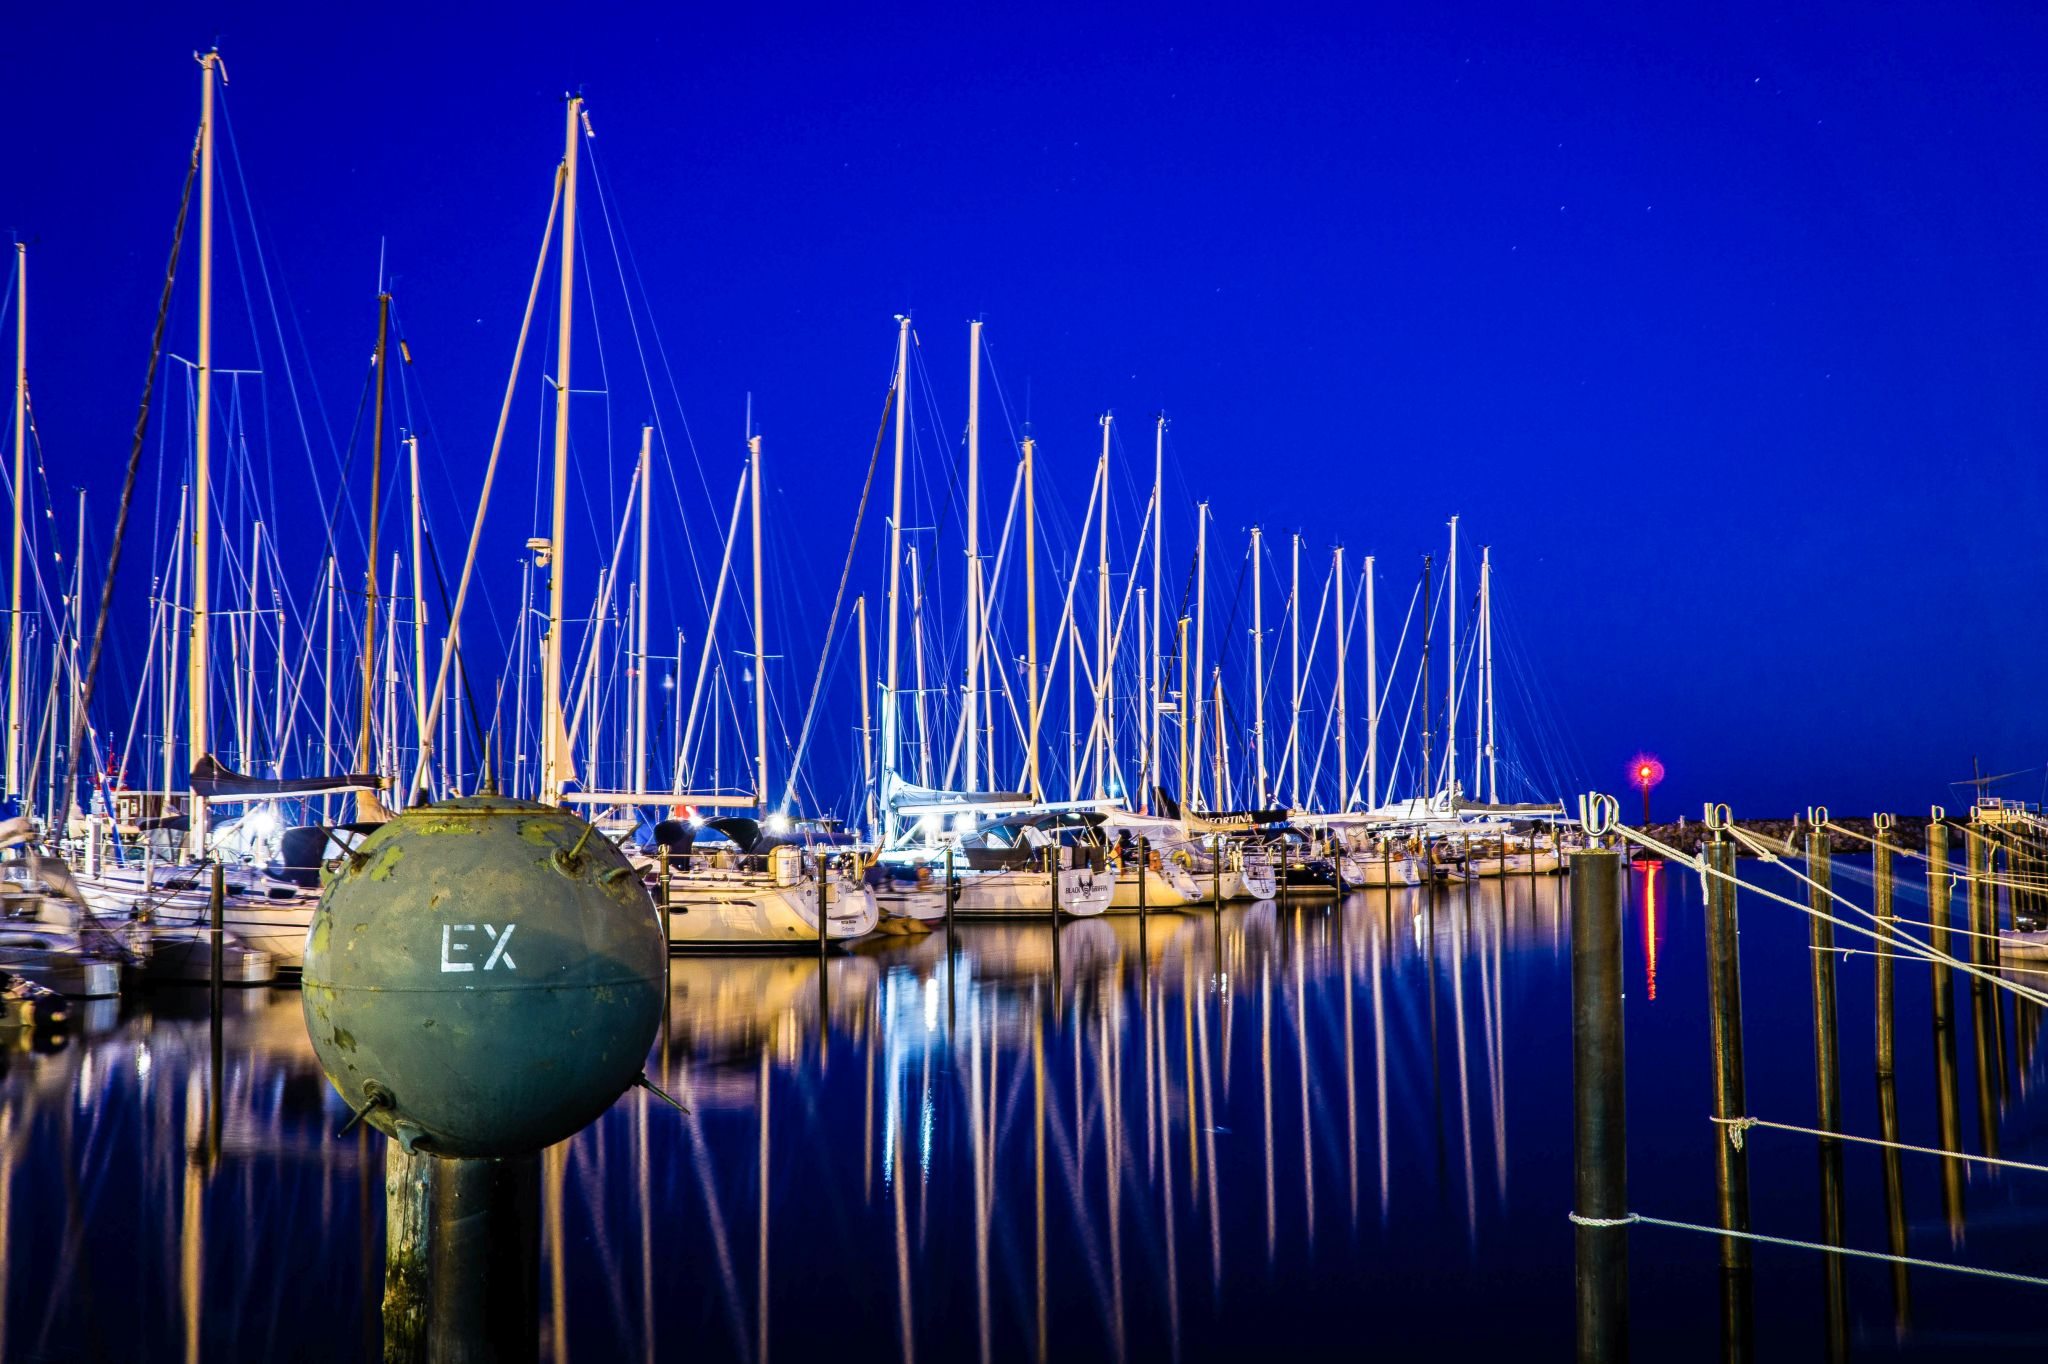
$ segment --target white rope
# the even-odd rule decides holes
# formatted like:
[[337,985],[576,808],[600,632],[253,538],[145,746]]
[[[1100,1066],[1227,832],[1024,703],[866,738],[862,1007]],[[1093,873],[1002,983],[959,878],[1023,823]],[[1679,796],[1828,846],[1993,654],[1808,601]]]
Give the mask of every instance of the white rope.
[[1642,1220],[1639,1215],[1631,1213],[1619,1218],[1595,1218],[1583,1216],[1572,1211],[1567,1218],[1575,1225],[1597,1228],[1608,1228],[1624,1226]]
[[1826,1139],[1853,1142],[1909,1152],[2048,1174],[2048,1166],[2003,1158],[1911,1144],[1766,1120],[1754,1117],[1724,1118],[1710,1116],[1709,1121],[1727,1128],[1731,1145],[1741,1150],[1743,1132],[1753,1127],[1763,1127]]
[[[1888,933],[1868,928],[1771,890],[1744,881],[1738,876],[1713,868],[1704,854],[1690,855],[1636,828],[1617,823],[1612,831],[1701,874],[1718,876],[1735,886],[1878,941],[1888,940],[1908,955],[1941,964],[1996,985],[2043,1006],[2048,1006],[2048,995],[2004,979],[1897,931],[1895,927]],[[1788,872],[1883,928],[1874,915],[1787,866]],[[1771,861],[1780,861],[1778,854],[1762,842],[1731,824],[1727,831]]]
[[1613,1227],[1636,1223],[1704,1233],[1718,1237],[1729,1237],[1767,1244],[1796,1248],[1997,1279],[2048,1288],[2048,1279],[2009,1271],[1956,1264],[1919,1258],[1692,1223],[1632,1213],[1618,1219],[1590,1219],[1572,1213],[1567,1215],[1576,1226]]

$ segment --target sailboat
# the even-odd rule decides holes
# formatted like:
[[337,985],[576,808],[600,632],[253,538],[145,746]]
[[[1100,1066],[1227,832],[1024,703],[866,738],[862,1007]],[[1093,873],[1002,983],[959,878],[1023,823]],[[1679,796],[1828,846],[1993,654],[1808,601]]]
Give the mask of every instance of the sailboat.
[[[754,784],[750,796],[648,790],[646,660],[649,655],[647,612],[651,542],[652,428],[643,427],[636,477],[640,577],[634,611],[635,652],[642,662],[633,702],[633,763],[627,790],[600,790],[580,786],[574,745],[579,732],[595,750],[599,720],[583,723],[597,708],[578,705],[575,729],[564,721],[569,708],[563,694],[567,516],[579,157],[588,128],[583,98],[567,99],[565,146],[556,181],[562,228],[559,250],[560,307],[554,393],[553,492],[548,536],[532,541],[548,574],[547,630],[542,663],[540,801],[626,811],[650,806],[765,810],[769,789],[761,438],[749,431],[747,470],[742,486],[751,504],[753,571]],[[626,851],[667,910],[671,948],[772,948],[860,938],[875,928],[876,904],[846,858],[835,865],[822,850],[805,863],[804,849],[780,837],[778,817],[719,819],[713,834],[723,846],[715,850],[696,846],[706,820],[665,820],[655,827],[655,844]],[[435,685],[422,724],[422,776],[443,687]],[[723,568],[704,646],[709,660],[725,585]],[[454,609],[459,616],[473,573],[476,529]],[[597,616],[602,619],[611,577],[606,576]]]
[[[215,861],[222,863],[224,924],[230,934],[280,968],[297,969],[318,896],[317,887],[258,863],[230,863],[211,834],[215,806],[247,807],[243,822],[281,824],[271,803],[342,791],[374,792],[379,779],[369,774],[270,780],[231,771],[215,755],[209,732],[212,654],[211,587],[213,498],[213,261],[216,98],[225,77],[218,51],[202,54],[202,116],[195,149],[199,202],[199,268],[193,487],[187,490],[191,535],[190,622],[186,687],[188,755],[191,761],[185,811],[171,814],[170,758],[153,825],[179,835],[176,858],[161,864],[149,846],[138,857],[115,836],[103,851],[99,816],[84,822],[83,870],[72,878],[76,894],[94,914],[139,920],[160,944],[192,940],[207,919]],[[268,978],[269,965],[246,959],[242,980]],[[380,323],[378,369],[381,416],[384,330]]]
[[[1015,842],[982,827],[986,821],[1043,807],[1037,743],[1041,717],[1038,657],[1034,442],[1027,434],[1020,446],[1029,684],[1024,791],[979,790],[976,775],[982,727],[972,719],[984,699],[976,680],[988,633],[978,551],[968,554],[967,684],[962,728],[971,774],[964,790],[930,785],[924,702],[921,618],[914,621],[917,712],[922,781],[910,782],[900,772],[902,594],[905,565],[910,565],[915,589],[916,559],[906,556],[903,540],[907,434],[909,426],[911,319],[899,315],[894,407],[894,434],[885,663],[881,697],[877,848],[869,881],[884,912],[929,920],[943,916],[950,891],[954,913],[975,916],[1092,916],[1107,910],[1114,888],[1114,875],[1077,854],[1077,848],[1020,825]],[[970,323],[971,358],[967,447],[970,551],[979,532],[979,400],[982,323]]]

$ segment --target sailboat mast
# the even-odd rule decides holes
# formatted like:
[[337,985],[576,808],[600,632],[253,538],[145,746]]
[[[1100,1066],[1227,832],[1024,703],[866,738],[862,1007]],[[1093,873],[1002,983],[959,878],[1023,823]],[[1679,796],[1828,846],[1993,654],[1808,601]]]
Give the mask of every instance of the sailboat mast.
[[1300,584],[1300,557],[1301,535],[1297,532],[1291,536],[1291,575],[1289,601],[1291,636],[1290,709],[1287,753],[1290,791],[1289,806],[1300,809],[1300,748],[1298,731],[1302,690],[1300,677],[1301,671],[1300,627],[1301,611]]
[[1113,415],[1105,412],[1100,421],[1102,431],[1101,470],[1103,493],[1102,513],[1098,528],[1098,580],[1095,680],[1098,697],[1096,709],[1102,719],[1091,735],[1091,764],[1095,797],[1100,800],[1106,796],[1111,740],[1111,716],[1112,694],[1109,657],[1111,596],[1108,544],[1109,498],[1109,458]]
[[1177,621],[1177,654],[1179,661],[1179,689],[1177,711],[1180,721],[1180,742],[1178,746],[1178,796],[1183,819],[1189,814],[1191,745],[1190,723],[1194,712],[1189,691],[1188,617],[1182,614]]
[[651,425],[643,425],[639,465],[639,514],[638,583],[635,608],[634,678],[634,746],[633,791],[644,792],[648,789],[649,625],[651,508]]
[[[887,604],[887,636],[885,646],[885,674],[881,723],[881,770],[885,781],[894,770],[897,758],[897,728],[896,701],[899,678],[900,587],[903,557],[902,532],[908,393],[907,371],[910,335],[910,318],[898,314],[899,334],[895,405],[894,451],[889,548],[889,580]],[[888,816],[883,842],[893,841],[895,832],[893,816]]]
[[21,760],[23,733],[23,569],[25,530],[24,507],[27,367],[26,243],[16,242],[16,306],[17,356],[14,413],[13,510],[7,751],[5,762],[6,796],[21,796]]
[[874,740],[871,715],[871,679],[869,656],[867,617],[864,594],[856,598],[859,648],[859,683],[866,824],[869,836],[873,836],[876,819]]
[[1498,803],[1495,715],[1494,706],[1494,663],[1491,625],[1490,564],[1490,548],[1482,546],[1481,589],[1482,654],[1485,716],[1484,752],[1486,760],[1487,800],[1491,803]]
[[[201,57],[203,98],[200,140],[200,247],[196,381],[197,421],[195,443],[191,635],[188,647],[188,763],[194,767],[210,750],[208,723],[210,640],[209,594],[212,343],[214,160],[214,115],[220,60],[216,50]],[[188,846],[195,855],[205,852],[206,810],[195,794],[190,802]],[[19,600],[14,618],[19,629]]]
[[1163,537],[1163,438],[1167,419],[1162,412],[1157,418],[1155,430],[1155,474],[1152,502],[1153,528],[1150,633],[1151,647],[1147,656],[1149,709],[1146,767],[1142,795],[1145,808],[1149,809],[1160,774],[1160,711],[1163,700],[1162,691],[1160,626]]
[[428,727],[430,710],[426,668],[426,600],[424,594],[423,509],[417,434],[407,436],[411,483],[413,625],[414,698],[419,750],[423,762],[431,747]]
[[1457,545],[1457,518],[1454,514],[1450,521],[1450,543],[1447,567],[1447,663],[1445,739],[1446,749],[1445,782],[1455,807],[1457,780],[1457,647],[1458,642]]
[[[400,676],[396,651],[396,627],[386,631],[384,670],[384,745],[385,753],[382,771],[388,782],[395,785],[398,772],[398,733],[397,686]],[[388,594],[396,603],[400,583],[401,556],[394,551],[391,560]]]
[[1347,719],[1346,702],[1347,660],[1347,621],[1344,602],[1344,550],[1340,544],[1335,548],[1333,568],[1335,607],[1334,615],[1336,668],[1334,725],[1336,729],[1337,752],[1338,798],[1336,808],[1340,812],[1345,808],[1347,792],[1344,788],[1348,772]]
[[[1205,656],[1206,591],[1206,546],[1209,503],[1198,503],[1198,531],[1196,568],[1197,604],[1195,623],[1194,667],[1197,687]],[[1201,805],[1201,759],[1203,706],[1200,700],[1195,699],[1193,717],[1194,768],[1196,779],[1195,800]]]
[[1262,529],[1256,525],[1250,528],[1253,607],[1253,624],[1254,710],[1253,727],[1255,759],[1254,766],[1254,787],[1257,805],[1263,807],[1267,800],[1267,774],[1264,723],[1266,708],[1266,695],[1263,650]]
[[1028,791],[1034,803],[1042,799],[1039,762],[1040,685],[1037,618],[1035,513],[1033,467],[1034,441],[1028,436],[1022,441],[1022,457],[1027,615],[1027,693],[1028,709],[1026,774]]
[[930,786],[932,780],[928,728],[926,662],[923,626],[923,603],[917,548],[913,545],[907,552],[910,583],[915,694],[915,716],[919,779],[921,785]]
[[1225,721],[1221,682],[1220,664],[1212,670],[1212,712],[1215,729],[1213,761],[1214,769],[1213,787],[1214,801],[1212,808],[1218,810],[1227,809],[1231,803],[1227,790],[1227,754],[1225,744]]
[[[381,452],[386,394],[387,347],[390,295],[379,292],[378,338],[374,355],[375,387],[370,494],[366,563],[365,628],[362,644],[362,692],[359,733],[359,759],[367,770],[377,770],[373,744],[376,686],[376,632],[379,596],[378,573],[378,532],[381,519]],[[358,793],[358,820],[377,818],[379,801],[374,793]]]
[[[322,668],[322,720],[321,724],[322,772],[329,775],[336,771],[333,759],[333,664],[336,581],[336,560],[331,551],[327,558],[325,577],[324,642]],[[321,817],[323,823],[331,823],[331,797],[322,794]]]
[[1369,810],[1377,808],[1378,797],[1377,774],[1377,732],[1380,716],[1380,692],[1377,679],[1375,599],[1375,556],[1367,555],[1365,561],[1366,658],[1368,679],[1368,721],[1364,809]]
[[756,758],[759,804],[765,813],[769,789],[767,737],[767,701],[765,635],[761,457],[762,441],[758,435],[749,435],[751,524],[753,571],[753,608]]
[[1421,796],[1426,800],[1433,796],[1432,732],[1431,719],[1433,707],[1430,703],[1431,689],[1430,670],[1433,627],[1432,557],[1425,553],[1422,577],[1422,610],[1424,625],[1421,654],[1422,732]]
[[978,722],[978,689],[980,653],[981,567],[979,552],[979,386],[982,321],[970,322],[970,364],[967,433],[967,513],[966,536],[967,580],[965,598],[965,689],[963,699],[963,725],[966,742],[965,786],[968,791],[978,790],[980,737]]
[[565,557],[575,253],[577,172],[580,144],[577,132],[584,99],[576,94],[567,99],[563,191],[563,223],[559,275],[560,279],[552,502],[549,544],[548,620],[543,663],[540,799],[545,804],[556,804],[569,774],[570,758],[561,710],[564,616],[566,582]]

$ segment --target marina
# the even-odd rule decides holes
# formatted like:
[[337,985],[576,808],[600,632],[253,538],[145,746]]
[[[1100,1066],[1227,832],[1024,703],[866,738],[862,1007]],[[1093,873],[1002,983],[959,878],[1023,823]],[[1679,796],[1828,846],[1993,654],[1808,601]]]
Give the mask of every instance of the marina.
[[[1522,877],[1429,892],[1358,892],[1335,904],[1227,906],[1222,913],[1110,916],[1048,926],[989,922],[830,956],[677,957],[651,1072],[691,1113],[631,1094],[544,1164],[537,1338],[542,1357],[660,1358],[676,1347],[743,1360],[831,1347],[861,1358],[1226,1358],[1250,1347],[1341,1353],[1366,1310],[1385,1349],[1480,1354],[1572,1330],[1569,880]],[[333,1133],[349,1116],[318,1072],[293,990],[267,987],[227,995],[220,1080],[210,1077],[205,991],[186,988],[84,1006],[61,1044],[10,1051],[0,1094],[8,1150],[5,1282],[9,1357],[374,1357],[382,1334],[384,1137]],[[1874,999],[1867,957],[1841,969],[1842,1128],[2026,1163],[2046,1156],[2037,1008],[1956,991],[1943,1024],[1929,972],[1898,966],[1894,1072],[1880,1084],[1867,1046]],[[1671,1219],[1716,1222],[1704,904],[1696,874],[1649,862],[1627,874],[1623,926],[1633,1199]],[[1837,1331],[1860,1357],[1996,1354],[2040,1346],[2014,1315],[2034,1290],[1933,1270],[1760,1246],[1743,1328],[1795,1355],[1819,1355]],[[2029,1171],[1851,1146],[1840,1156],[1844,1245],[2026,1271],[2043,1226]],[[1637,1349],[1669,1358],[1721,1358],[1721,1274],[1715,1237],[1638,1228],[1629,1281]],[[1744,1023],[1752,1056],[1807,1046],[1806,929],[1796,910],[1742,895]],[[1822,1240],[1821,1172],[1810,1139],[1764,1130],[1747,1140],[1759,1232]],[[1750,1063],[1752,1111],[1801,1122],[1812,1112],[1811,1067]],[[1868,893],[1868,857],[1835,864],[1847,893]],[[1899,915],[1925,916],[1917,878],[1900,877]]]
[[0,1360],[929,1360],[1993,1359],[2047,1352],[2048,770],[2026,681],[2048,666],[2029,583],[2043,490],[2025,230],[2048,195],[2025,150],[2048,112],[2021,55],[2048,44],[2038,16],[1694,18],[1347,13],[1312,22],[1072,15],[1052,48],[995,15],[495,14],[487,26],[359,11],[248,16],[195,46],[157,15],[87,44],[39,13],[7,71],[32,109],[85,82],[92,101],[24,124],[0,305],[10,394],[0,440]]

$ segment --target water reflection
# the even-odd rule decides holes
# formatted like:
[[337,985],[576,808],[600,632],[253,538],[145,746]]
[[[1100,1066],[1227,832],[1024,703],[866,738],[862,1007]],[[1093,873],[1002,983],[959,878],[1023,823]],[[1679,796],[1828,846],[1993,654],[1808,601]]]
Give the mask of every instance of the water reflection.
[[[1358,1353],[1363,1325],[1387,1353],[1557,1352],[1569,1326],[1569,993],[1562,880],[1514,877],[1440,889],[1375,891],[1334,904],[1269,904],[1047,924],[983,923],[830,956],[675,958],[669,1011],[649,1072],[691,1110],[686,1118],[636,1092],[540,1163],[537,1348],[544,1359],[773,1358],[1210,1360],[1275,1349],[1304,1356]],[[361,1128],[335,1141],[345,1115],[317,1071],[292,991],[230,994],[216,1104],[204,993],[162,993],[123,1012],[99,1011],[55,1050],[0,1052],[0,1357],[355,1359],[380,1349],[384,1142]],[[1692,877],[1664,875],[1633,888],[1630,978],[1667,987],[1630,1002],[1632,1197],[1648,1210],[1712,1206],[1706,1043],[1700,910]],[[1973,1104],[1979,1144],[2026,1144],[2027,1064],[2001,1097],[1996,999],[1957,1004],[1901,965],[1900,1012],[1936,1026],[1900,1029],[1899,1084],[1850,1085],[1849,1126],[1954,1148]],[[1758,1229],[1926,1255],[1909,1212],[1940,1206],[1949,1236],[1962,1237],[1964,1171],[1957,1161],[1758,1145]],[[1755,1293],[1761,1340],[1906,1341],[1917,1319],[1955,1317],[1955,1289],[1878,1264],[1769,1262]],[[1810,1101],[1805,928],[1744,902],[1752,1097],[1796,1120]],[[1720,1291],[1717,1239],[1638,1242],[1699,1291],[1636,1319],[1680,1355],[1713,1336]],[[2013,1054],[2030,1058],[2039,1019],[2013,1019]],[[2008,1204],[1975,1242],[2032,1225]],[[1971,1259],[2023,1266],[1976,1243]],[[1975,1066],[1956,1064],[1962,1028]]]

